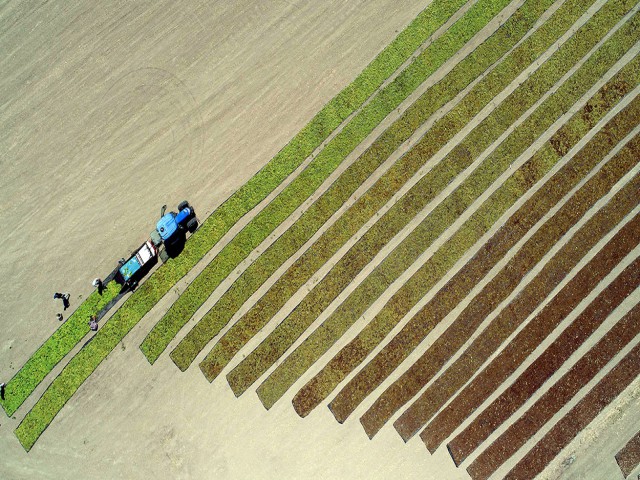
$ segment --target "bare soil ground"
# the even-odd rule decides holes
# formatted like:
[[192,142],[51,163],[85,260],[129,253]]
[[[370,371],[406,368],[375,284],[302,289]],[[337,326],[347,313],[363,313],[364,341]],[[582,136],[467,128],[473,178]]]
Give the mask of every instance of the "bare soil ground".
[[[58,325],[54,315],[61,309],[51,298],[54,291],[71,291],[72,310],[91,292],[91,279],[105,274],[149,235],[162,204],[172,206],[187,198],[203,218],[266,163],[330,99],[350,82],[429,2],[393,2],[389,0],[259,2],[235,1],[214,3],[126,2],[95,6],[86,1],[36,7],[11,4],[0,9],[0,45],[6,54],[0,62],[0,146],[1,150],[0,205],[5,232],[0,241],[0,326],[0,381],[7,381]],[[405,444],[393,428],[384,428],[369,441],[357,419],[375,400],[369,397],[342,426],[323,405],[301,420],[289,403],[298,388],[294,388],[267,413],[252,391],[237,399],[222,377],[209,385],[195,365],[182,374],[165,354],[151,367],[138,349],[142,339],[199,270],[218,252],[219,245],[145,317],[84,384],[27,455],[13,434],[18,420],[0,418],[1,478],[99,479],[282,478],[385,478],[467,479],[466,465],[457,470],[444,447],[431,456],[417,437]],[[622,478],[613,456],[637,429],[638,382],[633,385],[562,453],[542,476],[546,478]],[[197,321],[256,255],[251,255],[197,313]],[[466,55],[506,19],[499,16],[461,52]],[[414,94],[362,144],[367,145],[412,102]],[[331,358],[363,325],[359,324],[325,356]],[[273,324],[244,348],[247,353],[273,328]],[[295,384],[302,387],[320,367],[315,366]],[[460,54],[433,76],[438,79],[460,59]],[[376,264],[404,237],[400,235],[372,264]],[[393,159],[410,149],[418,134],[395,153]],[[35,400],[31,397],[16,414],[19,420]],[[419,214],[402,234],[410,232],[422,218]],[[431,248],[410,270],[414,270],[433,252]],[[523,2],[515,0],[505,11],[512,12]],[[481,121],[477,117],[465,129],[466,133]],[[370,314],[392,293],[386,292]],[[462,134],[450,142],[450,149],[462,139]],[[384,166],[364,186],[379,177]],[[345,252],[341,249],[329,266]],[[243,358],[236,358],[226,372]]]
[[[0,11],[0,36],[3,54],[0,82],[0,144],[3,152],[0,197],[4,234],[0,240],[0,323],[0,380],[8,379],[58,326],[55,315],[62,308],[52,300],[53,291],[71,292],[72,310],[91,292],[91,279],[104,275],[148,236],[162,204],[173,206],[186,197],[203,218],[268,161],[330,99],[347,84],[424,8],[427,2],[376,0],[348,2],[166,2],[110,3],[66,2],[57,5],[7,4]],[[145,332],[137,328],[85,384],[30,454],[24,453],[13,433],[17,420],[0,420],[0,441],[3,453],[0,478],[251,478],[257,476],[282,478],[423,477],[430,462],[419,443],[407,449],[398,437],[372,445],[355,422],[348,430],[334,423],[327,410],[303,422],[288,405],[267,415],[254,396],[238,401],[224,383],[210,386],[196,368],[183,375],[164,357],[152,370],[137,348]]]

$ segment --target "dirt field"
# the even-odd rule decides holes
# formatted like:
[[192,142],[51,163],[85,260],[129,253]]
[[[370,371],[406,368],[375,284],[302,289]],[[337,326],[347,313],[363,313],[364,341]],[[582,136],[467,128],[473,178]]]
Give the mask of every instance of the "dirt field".
[[[92,290],[91,279],[108,274],[118,262],[147,238],[164,203],[171,208],[187,198],[202,219],[257,172],[332,98],[348,84],[430,1],[292,1],[240,2],[113,2],[102,6],[84,1],[40,5],[10,4],[0,7],[0,140],[1,156],[0,205],[6,234],[0,239],[0,381],[7,381],[59,325],[54,315],[61,310],[53,292],[71,292],[71,312]],[[469,479],[465,467],[456,469],[445,447],[430,455],[418,436],[405,444],[390,424],[370,441],[358,420],[375,399],[369,397],[342,426],[323,404],[302,420],[291,407],[292,396],[321,369],[318,364],[298,379],[293,389],[267,412],[254,393],[259,382],[237,399],[223,377],[209,384],[197,367],[208,349],[182,374],[165,353],[151,367],[140,351],[139,344],[176,298],[222,247],[218,244],[133,330],[86,381],[27,455],[12,432],[63,365],[57,367],[12,418],[0,417],[0,479],[135,479],[248,478],[317,479],[372,478]],[[638,379],[553,461],[542,477],[581,479],[622,478],[613,456],[637,430],[639,392]],[[512,82],[402,188],[357,235],[353,236],[274,318],[280,322],[377,219],[533,73],[581,26],[579,22],[553,47]],[[375,129],[310,198],[315,201],[361,152],[416,100],[502,25],[525,1],[514,0]],[[312,326],[316,326],[470,174],[468,170],[442,191],[393,239]],[[306,244],[310,245],[440,118],[457,106],[472,84],[424,123]],[[192,321],[198,321],[248,265],[303,213],[308,200],[232,273],[199,310]],[[478,200],[405,272],[394,288],[399,288],[483,202]],[[393,295],[390,288],[323,359],[331,358]],[[376,392],[383,392],[429,345],[429,337]],[[229,372],[274,329],[271,322],[224,371]],[[514,298],[570,236],[570,232],[512,293]],[[445,283],[480,248],[477,242],[438,285]],[[604,332],[598,331],[556,376],[563,374]],[[611,317],[616,321],[639,300],[637,290]],[[241,315],[272,285],[277,272],[240,311]],[[550,129],[534,143],[537,149],[554,133]],[[638,55],[640,44],[636,44],[620,65]],[[560,0],[539,21],[546,21],[564,1]],[[447,23],[452,24],[475,3],[471,2]],[[616,188],[638,175],[637,165]],[[533,195],[527,192],[503,218]],[[492,479],[504,474],[515,461],[511,460]],[[628,263],[640,253],[637,246],[624,262]],[[582,107],[576,104],[558,126]],[[583,223],[596,214],[596,207],[584,215]],[[278,272],[286,270],[297,257],[292,256]],[[496,232],[503,222],[498,221],[485,237]],[[187,334],[181,330],[169,350]],[[498,264],[502,268],[520,245]],[[614,73],[592,88],[595,93]],[[607,2],[596,0],[593,12]],[[639,214],[637,206],[624,220]],[[575,269],[584,267],[588,254]],[[499,147],[496,141],[485,155]]]
[[[52,300],[53,291],[71,292],[72,309],[91,291],[90,280],[111,271],[116,261],[145,240],[163,203],[173,206],[186,197],[203,217],[256,172],[329,100],[345,85],[424,7],[426,2],[377,0],[365,2],[185,2],[179,6],[172,2],[112,2],[102,5],[86,2],[68,2],[38,6],[25,3],[6,4],[0,11],[0,41],[2,48],[0,135],[3,154],[0,199],[5,233],[0,241],[1,297],[0,379],[8,379],[56,328],[59,305]],[[102,366],[65,409],[34,451],[26,455],[13,434],[17,421],[0,419],[1,456],[0,477],[9,479],[44,478],[271,478],[424,477],[430,461],[420,444],[407,448],[398,437],[371,443],[355,422],[348,430],[331,421],[328,409],[303,422],[288,405],[267,415],[254,396],[238,401],[224,384],[211,387],[195,369],[183,376],[171,365],[151,369],[137,348],[141,338],[136,332]]]

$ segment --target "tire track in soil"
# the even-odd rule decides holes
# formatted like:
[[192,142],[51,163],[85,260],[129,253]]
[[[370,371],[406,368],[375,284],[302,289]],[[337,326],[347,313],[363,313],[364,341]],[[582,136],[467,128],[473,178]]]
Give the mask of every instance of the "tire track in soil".
[[[525,414],[518,419],[469,466],[468,471],[474,480],[487,478],[509,458],[583,387],[619,352],[640,332],[640,304],[633,309],[619,322],[549,390],[543,394]],[[521,407],[607,319],[610,314],[640,285],[640,258],[636,260],[619,275],[531,365],[513,384],[476,419],[480,422],[486,420],[496,428]],[[633,221],[635,240],[640,232],[640,216]]]

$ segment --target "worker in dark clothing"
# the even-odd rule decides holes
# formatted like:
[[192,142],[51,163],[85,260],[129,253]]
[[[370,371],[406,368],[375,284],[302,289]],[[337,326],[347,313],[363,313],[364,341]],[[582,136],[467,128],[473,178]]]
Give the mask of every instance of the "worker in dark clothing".
[[93,285],[97,290],[99,295],[102,296],[103,292],[105,288],[104,284],[100,278],[97,278],[93,280]]
[[63,303],[64,310],[65,310],[70,306],[69,297],[70,299],[70,294],[68,293],[64,294],[55,292],[53,298],[56,299],[61,299]]

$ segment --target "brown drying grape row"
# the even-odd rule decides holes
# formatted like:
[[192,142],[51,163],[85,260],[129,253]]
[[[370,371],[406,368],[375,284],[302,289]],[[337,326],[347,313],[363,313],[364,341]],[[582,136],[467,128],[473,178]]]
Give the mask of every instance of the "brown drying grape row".
[[508,480],[521,480],[532,479],[537,475],[586,427],[593,421],[602,410],[606,407],[635,380],[640,372],[640,344],[637,344],[630,353],[625,356],[595,387],[536,444],[516,465],[504,478]]
[[[505,348],[487,367],[482,370],[428,426],[421,436],[430,449],[443,438],[447,437],[506,380],[533,351],[590,292],[637,244],[639,240],[637,233],[640,226],[640,218],[636,218],[621,229],[611,241],[597,253],[545,307]],[[488,437],[496,425],[477,418],[447,446],[457,466]]]
[[[472,477],[485,479],[510,457],[558,411],[623,348],[640,332],[639,309],[637,305],[634,310],[608,332],[604,339],[592,349],[553,388],[543,395],[527,413],[516,421],[510,428],[474,461],[469,470]],[[482,413],[481,417],[496,428],[505,421],[539,389],[607,318],[640,283],[640,258],[615,279],[561,335],[521,376]]]
[[615,457],[618,464],[625,478],[640,464],[640,432],[638,432]]

